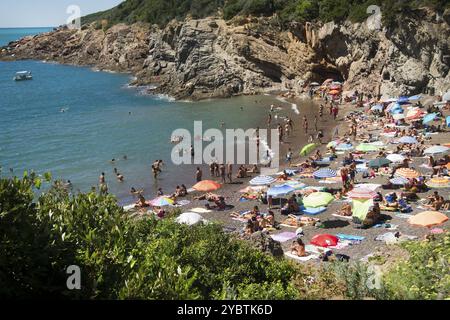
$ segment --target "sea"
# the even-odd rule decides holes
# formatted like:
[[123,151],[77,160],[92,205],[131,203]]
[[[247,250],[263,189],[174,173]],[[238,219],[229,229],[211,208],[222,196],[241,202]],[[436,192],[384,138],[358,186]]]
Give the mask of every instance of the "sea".
[[[0,164],[3,176],[15,175],[21,176],[25,170],[33,170],[39,174],[51,172],[54,179],[70,180],[74,191],[87,191],[97,185],[100,173],[105,172],[109,191],[116,195],[122,204],[133,201],[129,192],[130,188],[143,189],[146,197],[153,198],[160,186],[166,194],[172,193],[177,185],[184,184],[188,187],[195,183],[195,166],[176,165],[171,162],[171,151],[176,147],[170,140],[174,129],[186,129],[193,133],[194,121],[202,121],[203,131],[213,127],[222,130],[233,128],[255,128],[265,123],[271,104],[277,104],[291,110],[291,104],[268,95],[250,96],[194,102],[184,102],[174,101],[168,97],[149,95],[143,89],[128,86],[133,75],[96,71],[92,68],[71,66],[41,61],[26,60],[11,62],[0,62]],[[52,29],[0,29],[0,46],[21,37],[51,30]],[[34,80],[17,82],[12,79],[16,71],[31,70]],[[163,171],[157,180],[152,177],[151,164],[158,159],[164,160]],[[124,182],[118,182],[114,173],[115,167],[125,178]],[[204,176],[209,175],[205,167]]]

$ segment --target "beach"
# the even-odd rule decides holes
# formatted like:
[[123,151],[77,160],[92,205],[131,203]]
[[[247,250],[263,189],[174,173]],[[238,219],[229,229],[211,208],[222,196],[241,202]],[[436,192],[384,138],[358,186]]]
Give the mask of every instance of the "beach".
[[[326,211],[314,217],[320,219],[322,227],[307,226],[303,227],[304,235],[302,239],[304,243],[308,243],[316,234],[344,234],[365,237],[362,241],[334,250],[335,253],[347,255],[353,260],[367,259],[371,255],[381,255],[389,260],[401,258],[405,253],[397,246],[388,245],[382,241],[375,241],[376,237],[389,232],[400,232],[417,240],[421,240],[430,233],[430,228],[414,226],[408,223],[408,217],[389,212],[382,211],[385,226],[365,229],[355,229],[351,219],[333,216],[339,211],[343,204],[351,201],[347,200],[334,200],[327,208]],[[280,150],[280,171],[290,167],[284,160],[288,147],[294,151],[293,164],[303,161],[307,158],[299,156],[299,150],[306,144],[310,134],[315,135],[313,123],[314,115],[318,115],[318,105],[324,102],[317,97],[312,104],[309,100],[295,98],[286,100],[280,112],[292,118],[294,122],[294,131],[282,144]],[[257,205],[262,213],[269,211],[269,207],[256,200],[240,201],[242,194],[241,190],[249,185],[249,180],[258,174],[252,174],[249,178],[235,179],[236,169],[234,165],[233,183],[227,183],[214,193],[224,196],[226,203],[234,207],[224,211],[201,212],[205,219],[222,224],[227,231],[239,233],[245,227],[245,222],[234,219],[229,215],[233,213],[252,210]],[[324,108],[324,118],[318,122],[318,129],[324,131],[324,139],[320,149],[325,155],[327,143],[332,140],[332,136],[336,129],[341,134],[349,130],[349,124],[345,119],[346,115],[355,111],[367,112],[367,108],[358,108],[353,104],[343,104],[339,106],[339,115],[335,121],[328,110]],[[193,200],[193,197],[203,194],[195,191],[186,197],[191,203],[180,208],[182,212],[188,212],[194,208],[204,208],[205,201]],[[362,173],[357,173],[355,183],[386,184],[389,177],[378,174],[374,179],[362,178]],[[428,157],[412,157],[413,161],[410,166],[416,168],[424,177],[429,177],[431,171],[423,167]],[[447,143],[450,138],[448,131],[429,135],[431,139],[426,141],[427,145],[442,144]],[[312,178],[300,179],[293,177],[309,186],[317,186],[333,188],[341,188],[343,183],[323,184]],[[286,232],[295,232],[297,228],[293,227],[282,226],[275,230],[268,231],[269,236]],[[341,167],[343,158],[346,153],[341,152],[335,160],[331,162],[329,168],[337,170]],[[418,195],[423,199],[431,195],[437,190],[448,199],[447,189],[431,189]],[[279,207],[276,202],[272,210],[275,214],[275,221],[280,222],[287,218],[280,213]],[[412,211],[411,215],[427,210],[416,202],[411,202]],[[308,134],[304,133],[301,123],[304,114],[308,119],[310,124]],[[203,179],[209,179],[220,182],[220,178],[210,176],[208,168],[203,166]],[[374,134],[381,131],[383,126],[379,125],[371,128],[361,129],[360,134],[370,131]],[[281,242],[283,250],[288,253],[293,240]],[[438,227],[448,231],[450,224],[448,221]],[[365,158],[374,159],[377,154],[372,152],[364,155]],[[298,105],[299,115],[291,107],[292,103]],[[385,190],[377,188],[385,196],[388,192],[400,190]],[[269,112],[269,106],[261,107],[261,112]],[[389,149],[393,146],[387,144],[385,148]],[[390,225],[393,229],[385,228]],[[319,142],[314,138],[315,143]]]

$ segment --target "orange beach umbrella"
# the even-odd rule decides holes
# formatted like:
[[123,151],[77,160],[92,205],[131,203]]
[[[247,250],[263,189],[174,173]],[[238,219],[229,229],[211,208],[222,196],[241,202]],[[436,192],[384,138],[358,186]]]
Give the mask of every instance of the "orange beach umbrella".
[[328,93],[330,94],[333,95],[337,95],[341,92],[338,90],[332,90]]
[[221,187],[221,184],[211,180],[202,180],[193,186],[192,188],[198,191],[208,192],[217,190],[218,189]]
[[408,222],[413,225],[427,227],[429,227],[441,224],[448,220],[447,216],[437,211],[424,211],[409,218]]

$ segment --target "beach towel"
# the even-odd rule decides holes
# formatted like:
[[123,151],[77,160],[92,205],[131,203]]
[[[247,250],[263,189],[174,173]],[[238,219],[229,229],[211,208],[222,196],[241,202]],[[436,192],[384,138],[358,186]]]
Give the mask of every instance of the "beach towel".
[[332,214],[332,216],[345,219],[351,220],[354,218],[351,216],[344,216],[337,214]]
[[384,228],[388,230],[397,230],[398,226],[399,225],[391,224],[384,223],[382,224],[377,224],[372,227],[375,228]]
[[308,215],[317,215],[327,210],[327,208],[325,207],[309,208],[302,206],[301,205],[300,210],[301,212]]
[[189,210],[190,212],[199,213],[208,213],[213,211],[204,208],[198,207],[197,208],[193,208]]
[[361,236],[354,235],[342,234],[337,234],[336,236],[341,240],[357,241],[361,241],[365,239],[365,237]]
[[282,232],[282,233],[271,235],[272,239],[276,241],[283,242],[284,242],[297,238],[297,235],[293,232]]
[[298,226],[296,226],[285,224],[279,224],[280,226],[285,227],[294,228],[298,228]]
[[307,244],[306,246],[305,244],[305,251],[310,253],[317,254],[326,253],[332,250],[327,248],[321,247],[319,247],[311,244]]
[[351,245],[352,243],[350,241],[344,240],[343,241],[339,241],[337,245],[335,246],[330,246],[327,248],[334,249],[338,250],[343,249]]
[[289,252],[285,252],[284,255],[288,257],[296,260],[299,261],[303,262],[308,261],[314,259],[316,259],[320,256],[312,254],[311,254],[305,257],[300,257]]
[[173,206],[178,207],[179,207],[187,205],[191,204],[190,203],[190,201],[188,200],[181,200],[176,202],[178,203],[177,204]]
[[403,218],[408,219],[414,215],[409,214],[399,213],[394,215],[396,216],[395,217]]
[[242,222],[246,222],[249,220],[245,218],[240,218],[234,217],[231,219],[237,221]]

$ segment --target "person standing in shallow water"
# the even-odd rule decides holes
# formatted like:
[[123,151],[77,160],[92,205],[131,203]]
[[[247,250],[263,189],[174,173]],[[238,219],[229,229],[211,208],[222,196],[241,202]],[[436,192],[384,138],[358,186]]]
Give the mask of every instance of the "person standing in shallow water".
[[232,183],[232,165],[233,164],[229,163],[227,165],[227,177],[229,181],[229,183]]

